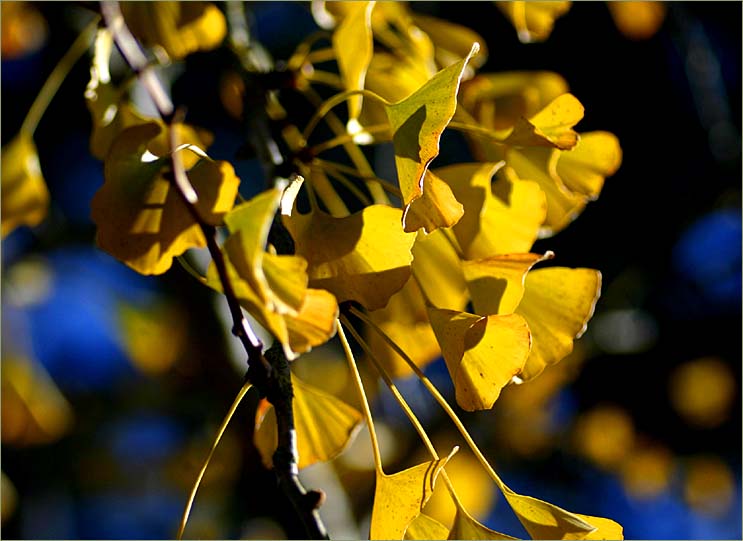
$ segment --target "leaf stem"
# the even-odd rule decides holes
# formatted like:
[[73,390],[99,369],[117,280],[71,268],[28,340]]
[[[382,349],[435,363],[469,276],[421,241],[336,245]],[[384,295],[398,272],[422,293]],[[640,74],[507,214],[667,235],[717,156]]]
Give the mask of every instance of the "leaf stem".
[[345,335],[340,320],[336,322],[340,339],[357,389],[369,430],[373,453],[375,468],[379,474],[384,474],[382,466],[381,455],[370,409],[361,378],[351,348]]
[[[314,146],[310,147],[314,155],[316,155],[322,152],[353,142],[355,135],[348,133],[344,133],[331,139],[322,142]],[[390,128],[388,124],[378,124],[373,126],[364,127],[364,131],[370,134],[383,133]]]
[[349,311],[367,324],[385,340],[393,349],[409,366],[446,413],[452,421],[484,469],[502,491],[510,491],[490,465],[470,435],[466,428],[446,400],[434,385],[423,373],[420,369],[400,347],[378,326],[364,313],[352,306]]
[[470,124],[463,122],[452,120],[446,127],[466,133],[471,133],[485,138],[498,145],[504,145],[505,143],[497,133],[490,129],[477,125]]
[[181,540],[187,524],[193,502],[203,477],[215,451],[230,421],[242,400],[253,384],[246,381],[238,392],[232,404],[220,426],[211,447],[210,451],[199,472],[192,488],[186,505],[183,514],[177,536],[177,540]]
[[302,134],[305,140],[308,140],[312,132],[323,117],[331,111],[336,106],[354,96],[361,95],[375,100],[386,106],[391,105],[389,102],[374,92],[364,89],[355,89],[339,93],[331,97],[320,105],[318,109],[306,126]]
[[198,281],[203,284],[207,284],[207,279],[200,273],[194,268],[184,255],[180,255],[176,257],[176,259],[184,270]]
[[73,67],[89,47],[89,43],[95,33],[100,17],[96,16],[82,31],[56,66],[45,82],[31,106],[20,128],[20,133],[32,137],[46,110],[63,82]]

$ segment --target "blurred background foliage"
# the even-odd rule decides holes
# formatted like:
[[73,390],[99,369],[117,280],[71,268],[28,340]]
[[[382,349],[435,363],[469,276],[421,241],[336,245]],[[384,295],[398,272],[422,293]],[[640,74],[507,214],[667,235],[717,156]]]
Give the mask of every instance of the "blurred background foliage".
[[[577,221],[555,237],[538,242],[533,251],[554,250],[561,265],[593,267],[603,272],[603,293],[585,336],[570,357],[529,384],[507,388],[492,411],[462,416],[496,468],[515,490],[622,523],[627,538],[741,539],[741,4],[736,2],[678,2],[627,15],[617,3],[574,3],[543,43],[522,44],[507,17],[490,2],[414,2],[411,8],[471,27],[485,39],[491,56],[482,71],[549,70],[562,74],[587,110],[580,130],[607,129],[618,135],[625,153],[622,167]],[[230,334],[222,299],[196,284],[180,267],[156,278],[140,276],[94,248],[89,201],[102,182],[102,164],[89,154],[90,117],[82,99],[89,68],[79,61],[44,116],[35,137],[52,202],[49,217],[35,229],[20,227],[2,241],[2,529],[5,538],[173,538],[187,494],[218,426],[241,383],[244,362]],[[290,535],[271,475],[264,469],[252,442],[256,398],[240,407],[212,462],[195,503],[187,535],[201,538],[278,537]],[[85,4],[2,2],[2,141],[5,145],[16,132],[41,85],[90,16]],[[230,95],[227,57],[220,50],[188,56],[184,70],[172,72],[174,102],[189,106],[189,120],[216,133],[213,158],[231,160],[241,178],[243,195],[250,196],[262,187],[261,166],[244,152],[244,127],[228,115],[219,96]],[[321,511],[334,538],[359,538],[367,535],[373,474],[368,437],[363,431],[348,451],[332,463],[313,466],[302,472],[308,486],[324,488],[329,498]],[[251,29],[277,59],[286,58],[302,38],[317,28],[306,3],[248,2]],[[470,454],[462,449],[448,467],[469,511],[497,530],[525,533]],[[373,398],[386,465],[403,465],[422,458],[416,437],[389,394],[380,390]],[[347,375],[339,352],[328,346],[302,358],[297,368],[302,377],[345,392]],[[442,448],[458,440],[416,380],[402,380],[399,385]],[[446,523],[452,521],[453,505],[438,490],[425,512]],[[456,162],[462,142],[445,135],[442,159]],[[439,387],[447,388],[446,367],[436,362],[426,371]]]

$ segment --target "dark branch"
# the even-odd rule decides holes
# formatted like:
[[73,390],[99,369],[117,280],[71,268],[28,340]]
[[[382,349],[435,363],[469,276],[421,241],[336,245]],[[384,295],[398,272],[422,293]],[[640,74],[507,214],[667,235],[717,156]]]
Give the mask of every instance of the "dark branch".
[[241,340],[248,357],[248,368],[247,377],[274,406],[277,418],[278,448],[274,455],[274,468],[283,492],[292,505],[308,539],[328,539],[327,533],[317,511],[325,497],[320,491],[306,491],[298,478],[296,436],[293,413],[293,392],[288,362],[280,344],[276,343],[263,354],[263,346],[251,328],[243,313],[229,277],[225,260],[216,239],[216,228],[201,217],[198,207],[198,196],[188,178],[179,152],[176,125],[181,122],[182,112],[176,111],[164,87],[151,68],[137,41],[126,26],[117,1],[105,1],[100,4],[104,20],[125,60],[136,74],[152,99],[162,120],[168,126],[174,185],[193,219],[200,227],[206,239],[208,249],[217,269],[222,289],[228,303],[233,322],[233,334]]

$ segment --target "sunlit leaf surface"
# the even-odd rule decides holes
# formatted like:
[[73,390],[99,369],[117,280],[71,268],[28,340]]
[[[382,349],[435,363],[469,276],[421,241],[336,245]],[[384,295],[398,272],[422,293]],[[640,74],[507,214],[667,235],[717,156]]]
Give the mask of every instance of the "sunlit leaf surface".
[[373,205],[347,217],[337,218],[318,210],[304,215],[295,212],[289,217],[284,216],[284,222],[295,241],[298,254],[307,260],[310,286],[326,289],[335,295],[339,302],[354,299],[370,310],[384,307],[392,295],[401,289],[410,276],[411,250],[416,234],[403,232],[401,225],[401,210],[382,205]]
[[376,471],[376,482],[369,538],[386,540],[403,539],[407,527],[419,514],[432,493],[437,476],[450,457],[426,462],[391,475],[387,475],[380,471]]
[[[164,134],[157,123],[149,123],[125,129],[112,145],[104,165],[105,183],[94,196],[91,205],[91,216],[97,227],[97,243],[101,248],[142,274],[161,274],[170,268],[173,258],[190,248],[205,246],[203,234],[173,185],[163,174],[170,160],[162,140]],[[189,149],[184,149],[184,165],[189,166],[188,177],[199,197],[197,208],[203,220],[211,225],[220,223],[224,214],[232,208],[236,196],[239,180],[229,162],[211,160],[194,155]],[[183,128],[181,141],[198,145],[200,142],[193,132]]]
[[425,540],[448,539],[449,533],[449,529],[428,515],[421,513],[410,524],[405,532],[404,539],[410,541]]
[[503,534],[486,527],[471,516],[467,512],[464,508],[460,507],[457,510],[452,528],[447,539],[458,540],[508,540],[516,538]]
[[430,308],[429,313],[430,322],[439,343],[456,391],[456,399],[459,406],[468,411],[481,410],[491,408],[505,385],[522,370],[530,349],[531,343],[529,329],[524,319],[516,314],[488,316],[486,317],[460,312]]
[[[344,451],[356,434],[362,423],[362,413],[332,395],[306,383],[292,374],[292,382],[294,394],[293,409],[297,439],[297,446],[299,457],[298,467],[302,469],[318,462],[330,461]],[[261,455],[263,463],[267,468],[272,468],[272,456],[277,447],[276,416],[272,406],[265,400],[256,415],[256,430],[254,436],[254,442]]]
[[572,128],[583,118],[584,109],[581,103],[571,94],[567,93],[557,97],[536,114],[530,117],[517,120],[512,133],[506,138],[505,143],[509,145],[518,147],[539,146],[550,146],[565,150],[573,148],[577,144],[579,136]]
[[36,147],[31,137],[20,133],[14,138],[2,149],[1,194],[2,237],[7,236],[12,230],[21,225],[33,226],[37,225],[46,217],[49,204],[49,194],[41,170]]
[[405,222],[405,231],[414,232],[421,228],[430,233],[440,227],[450,227],[456,224],[464,214],[463,206],[458,202],[447,184],[430,171],[426,171],[423,182],[423,189],[421,197],[413,201],[409,206]]
[[622,159],[622,152],[617,137],[609,132],[598,131],[581,134],[579,143],[569,152],[561,152],[556,163],[556,174],[568,189],[591,199],[596,199],[601,191],[606,177],[614,174],[620,166]]
[[457,241],[450,241],[451,233],[443,230],[439,230],[429,235],[418,234],[412,251],[414,258],[412,266],[413,273],[419,285],[424,296],[430,304],[436,307],[460,311],[464,309],[469,299],[468,289],[460,267],[459,257],[453,245]]
[[591,316],[600,294],[601,282],[601,273],[591,269],[572,269],[560,267],[532,270],[527,274],[524,284],[524,294],[516,312],[522,315],[528,323],[533,339],[531,353],[519,377],[525,381],[538,375],[547,366],[559,361],[572,351],[574,340],[582,335]]
[[442,132],[453,116],[456,106],[456,97],[463,71],[470,57],[477,53],[478,45],[474,44],[466,58],[439,72],[418,90],[404,100],[386,107],[387,113],[393,132],[393,142],[399,183],[405,207],[422,195],[424,174],[430,163],[439,154],[439,142]]

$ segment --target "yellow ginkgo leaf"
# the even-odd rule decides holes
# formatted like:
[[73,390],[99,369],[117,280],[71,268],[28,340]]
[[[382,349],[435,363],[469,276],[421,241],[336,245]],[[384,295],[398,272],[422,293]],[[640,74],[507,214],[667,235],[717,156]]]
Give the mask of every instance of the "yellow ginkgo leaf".
[[523,117],[516,121],[512,133],[503,141],[509,145],[518,147],[541,146],[555,147],[564,150],[573,148],[577,143],[579,138],[578,133],[572,129],[584,116],[584,108],[577,98],[570,93],[566,93],[554,99],[540,111],[527,119]]
[[[297,438],[298,468],[302,469],[318,462],[323,462],[331,460],[343,452],[352,440],[362,423],[362,413],[332,395],[304,382],[292,374],[291,378],[294,392],[293,403],[293,411]],[[272,469],[272,456],[277,447],[276,419],[274,408],[264,400],[256,415],[256,429],[254,435],[254,442],[266,467]]]
[[569,190],[595,200],[601,191],[606,177],[614,174],[620,166],[622,159],[622,151],[616,136],[608,132],[596,131],[581,134],[581,138],[577,145],[569,152],[560,152],[555,167],[555,173]]
[[491,185],[493,174],[501,168],[503,162],[478,164],[459,164],[438,169],[434,172],[448,183],[456,197],[464,206],[465,214],[452,229],[466,259],[482,259],[498,254],[528,252],[536,239],[541,225],[545,219],[546,207],[544,196],[536,184],[529,182],[513,182],[506,178],[501,178]]
[[479,47],[475,42],[466,58],[442,70],[415,92],[402,101],[386,106],[386,110],[393,133],[393,143],[395,151],[395,160],[402,197],[406,210],[411,202],[422,195],[424,175],[430,163],[439,154],[439,141],[443,131],[453,116],[457,103],[456,98],[463,71],[469,60],[478,51]]
[[485,259],[469,261],[462,261],[462,268],[470,293],[475,312],[481,315],[504,314],[512,313],[520,303],[524,290],[524,281],[528,271],[538,262],[551,258],[553,254],[549,252],[543,256],[531,253],[500,255]]
[[481,67],[486,61],[488,57],[488,52],[482,37],[471,29],[436,17],[415,13],[413,13],[413,21],[416,26],[425,32],[434,44],[434,53],[437,64],[443,68],[447,67],[464,58],[469,54],[472,44],[477,43],[481,45],[480,53],[470,60],[465,72],[464,79],[470,78],[474,73],[474,69]]
[[420,514],[423,507],[432,494],[437,476],[457,449],[452,452],[448,457],[423,463],[391,475],[387,475],[380,471],[376,470],[376,483],[369,538],[373,540],[377,539],[388,540],[402,540],[406,530],[411,522]]
[[[345,86],[346,90],[354,90],[363,89],[367,70],[373,54],[373,43],[371,21],[371,15],[375,2],[347,2],[348,11],[342,21],[333,34],[332,41],[341,77]],[[361,109],[363,97],[359,95],[351,97],[348,102],[349,114],[349,122],[358,119]]]
[[516,538],[498,532],[486,527],[471,516],[467,512],[463,507],[458,506],[453,525],[447,539],[458,540],[511,540]]
[[23,134],[19,134],[8,143],[2,150],[1,195],[2,238],[6,236],[14,229],[20,225],[36,226],[46,217],[49,204],[49,193],[41,172],[37,150],[31,136]]
[[580,539],[587,540],[624,540],[623,527],[616,522],[610,519],[599,517],[584,515],[575,513],[579,517],[598,529],[590,533],[566,534],[562,539],[571,540],[576,540]]
[[591,317],[600,294],[601,282],[601,275],[599,271],[582,268],[574,269],[559,267],[552,267],[528,272],[524,284],[524,294],[516,312],[526,319],[532,334],[532,344],[531,353],[519,377],[524,380],[533,379],[547,367],[561,360],[573,350],[573,341],[581,336],[585,329],[588,321]]
[[[101,248],[142,274],[161,274],[170,268],[173,258],[190,248],[205,246],[205,238],[173,184],[163,176],[164,168],[168,167],[170,159],[158,140],[163,134],[160,126],[155,122],[126,128],[112,145],[104,165],[105,183],[94,196],[91,205],[91,216],[97,227],[96,241]],[[220,223],[224,214],[232,208],[240,180],[228,162],[199,158],[187,149],[183,149],[185,164],[191,164],[198,159],[188,172],[189,179],[199,197],[197,208],[203,221],[213,225]]]
[[[271,189],[236,207],[224,217],[231,234],[224,244],[228,272],[235,293],[242,306],[283,345],[285,354],[290,360],[318,345],[323,344],[335,334],[335,321],[338,311],[337,303],[333,295],[327,291],[308,288],[307,262],[303,257],[294,255],[278,255],[265,251],[270,228],[279,205],[282,194],[280,189]],[[207,272],[207,284],[221,291],[221,285],[215,266],[211,265]]]
[[440,346],[456,392],[456,399],[459,406],[468,411],[490,409],[500,394],[502,388],[510,382],[514,376],[522,371],[531,347],[531,339],[529,329],[525,320],[517,314],[482,316],[449,310],[429,308],[429,319]]
[[571,192],[555,174],[557,162],[562,154],[556,149],[533,147],[521,149],[510,148],[506,156],[507,166],[504,170],[504,175],[518,185],[522,179],[535,182],[544,194],[546,202],[546,212],[543,225],[539,232],[541,237],[556,233],[568,226],[582,211],[588,202],[587,197],[575,192]]
[[405,532],[404,539],[408,541],[427,540],[439,540],[448,539],[449,535],[449,529],[433,518],[421,512],[410,524]]
[[450,227],[456,224],[464,214],[464,208],[455,198],[449,186],[443,181],[430,171],[426,171],[423,182],[423,189],[421,197],[413,201],[409,206],[405,221],[405,231],[414,232],[421,228],[429,234],[440,227]]
[[495,1],[496,4],[511,21],[517,31],[519,39],[522,43],[540,42],[546,40],[552,32],[556,19],[563,15],[570,9],[571,1]]
[[483,127],[495,130],[511,129],[521,117],[530,118],[559,96],[568,92],[568,85],[564,78],[557,73],[546,71],[512,71],[508,72],[488,73],[479,74],[472,79],[462,83],[460,90],[460,103]]
[[13,355],[4,355],[2,361],[1,380],[2,418],[0,426],[2,427],[2,443],[18,446],[48,444],[57,440],[71,428],[74,415],[70,405],[42,366],[26,358]]
[[178,60],[193,52],[210,50],[219,46],[225,37],[227,28],[225,18],[221,11],[212,3],[199,1],[193,2],[164,1],[162,2],[121,2],[121,8],[125,21],[132,32],[145,46],[160,46],[171,59]]
[[414,258],[412,266],[412,270],[424,296],[431,305],[441,308],[460,311],[464,309],[469,299],[467,285],[461,270],[459,257],[453,245],[457,241],[450,241],[450,233],[443,230],[438,230],[428,235],[419,232],[412,251]]
[[401,210],[382,205],[371,205],[359,212],[343,218],[333,217],[319,210],[303,215],[295,212],[290,216],[283,216],[284,222],[295,241],[298,254],[307,260],[310,286],[325,289],[333,293],[339,302],[355,299],[370,311],[384,307],[392,295],[401,289],[410,276],[411,250],[416,234],[404,232],[401,225]]
[[[425,305],[416,281],[411,278],[402,289],[391,297],[386,307],[369,313],[369,318],[396,344],[400,347],[419,368],[425,367],[440,355],[440,349],[429,323]],[[379,363],[391,377],[404,377],[413,373],[412,369],[374,329],[367,328],[365,338]]]
[[528,496],[521,495],[514,492],[504,484],[501,488],[508,503],[532,539],[564,539],[571,535],[586,535],[595,531],[596,527],[586,521],[586,517],[567,511],[551,503]]

